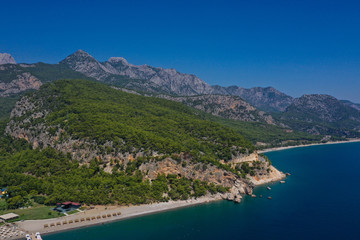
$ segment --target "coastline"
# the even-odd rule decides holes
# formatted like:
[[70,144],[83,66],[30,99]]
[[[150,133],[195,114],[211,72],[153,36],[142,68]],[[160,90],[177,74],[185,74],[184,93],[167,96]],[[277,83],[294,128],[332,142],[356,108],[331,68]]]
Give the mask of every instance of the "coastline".
[[[58,218],[39,220],[28,220],[21,222],[16,222],[16,224],[23,232],[30,233],[39,232],[43,235],[46,235],[71,230],[108,223],[151,214],[187,207],[197,205],[203,204],[215,201],[222,200],[221,194],[217,194],[213,195],[205,196],[195,199],[183,200],[149,204],[130,206],[96,206],[95,209],[88,210],[67,216]],[[111,215],[111,217],[96,219],[92,219],[92,217],[103,216],[107,216]],[[11,239],[24,239],[26,236],[18,236]],[[76,219],[82,219],[83,217],[84,221],[75,222]],[[113,216],[114,212],[116,214],[121,212],[121,215]],[[45,223],[49,225],[47,228],[44,228]],[[55,226],[49,227],[53,222]],[[72,224],[68,222],[72,220]],[[58,221],[61,225],[57,225]],[[65,221],[68,223],[62,224]]]
[[[147,215],[193,206],[207,203],[215,201],[224,200],[222,194],[218,193],[214,195],[207,195],[196,199],[194,198],[186,200],[182,200],[140,205],[130,206],[95,206],[95,208],[70,215],[57,218],[38,220],[28,220],[21,222],[16,222],[17,227],[21,230],[27,233],[32,233],[39,232],[43,235],[53,234],[66,231],[114,222]],[[279,181],[285,177],[285,174],[284,174],[273,167],[274,175],[272,175],[266,179],[258,180],[252,179],[253,185],[258,186],[272,182]],[[11,239],[24,239],[25,236],[15,236]],[[48,227],[45,228],[44,224],[48,224]],[[80,221],[75,222],[76,218]],[[121,212],[121,216],[117,214]],[[67,224],[63,224],[65,220]],[[107,217],[103,218],[104,214]],[[101,218],[96,218],[101,215]],[[49,225],[54,224],[54,227]],[[85,219],[82,222],[81,219]],[[70,224],[69,221],[73,221]]]
[[[27,233],[32,233],[39,232],[43,235],[53,234],[66,231],[114,222],[147,215],[193,206],[221,200],[223,199],[220,193],[213,195],[207,195],[196,199],[182,200],[132,206],[97,206],[93,209],[88,210],[74,214],[58,218],[39,220],[28,220],[21,222],[16,222],[18,228]],[[258,151],[258,153],[262,153],[285,150],[294,148],[307,147],[321,145],[338,144],[345,143],[360,142],[360,139],[352,139],[347,141],[339,141],[292,146],[271,148]],[[273,182],[279,181],[286,177],[285,174],[273,167],[274,174],[266,179],[251,179],[251,182],[256,186],[267,184]],[[24,239],[24,236],[15,236],[11,239]],[[46,223],[50,227],[43,227]],[[76,218],[80,221],[75,222]],[[51,227],[52,222],[55,226]],[[117,214],[121,212],[121,216]],[[100,219],[96,217],[101,216]],[[82,222],[81,219],[85,219]],[[102,216],[106,215],[105,218]]]
[[340,144],[351,143],[356,142],[360,142],[360,139],[349,139],[351,140],[343,141],[337,141],[322,143],[315,143],[311,144],[297,145],[292,146],[280,147],[271,148],[260,150],[258,151],[259,155],[261,153],[265,153],[269,152],[280,151],[295,148],[308,147],[322,145]]

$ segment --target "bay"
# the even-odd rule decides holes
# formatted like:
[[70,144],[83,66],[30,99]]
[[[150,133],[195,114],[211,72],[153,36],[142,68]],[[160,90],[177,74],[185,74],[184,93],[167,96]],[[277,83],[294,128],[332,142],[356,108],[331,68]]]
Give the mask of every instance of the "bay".
[[[229,239],[275,239],[279,240],[286,239],[360,239],[360,193],[359,189],[360,179],[360,143],[348,143],[344,144],[325,145],[290,149],[266,154],[277,168],[284,172],[289,172],[293,174],[286,179],[286,184],[274,183],[258,187],[253,191],[258,197],[254,199],[246,195],[240,204],[225,201],[221,201],[164,212],[106,224],[43,236],[44,240],[83,240],[102,239],[106,240],[119,239]],[[270,186],[271,190],[267,190],[266,186]],[[272,196],[272,201],[266,198]],[[258,198],[261,194],[264,198]]]

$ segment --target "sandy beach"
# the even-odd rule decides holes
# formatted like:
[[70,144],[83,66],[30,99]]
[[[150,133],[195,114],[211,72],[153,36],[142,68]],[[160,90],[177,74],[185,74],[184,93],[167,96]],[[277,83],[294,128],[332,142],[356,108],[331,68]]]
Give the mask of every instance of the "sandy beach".
[[[222,199],[220,193],[215,195],[206,196],[199,198],[180,201],[174,201],[134,206],[95,206],[95,208],[67,216],[59,218],[40,220],[28,220],[21,222],[17,222],[16,224],[18,228],[27,233],[32,233],[39,232],[43,235],[78,228],[87,227],[93,225],[108,223],[109,222],[127,219],[133,217],[140,216],[169,210],[191,206],[210,202],[220,200]],[[24,239],[24,236],[14,237],[11,239]]]
[[324,145],[337,144],[341,144],[355,142],[360,142],[360,139],[350,139],[352,140],[344,141],[337,141],[322,143],[307,144],[303,145],[288,146],[284,147],[278,147],[261,150],[258,151],[258,153],[264,153],[269,152],[278,151],[295,148],[307,147],[311,146]]

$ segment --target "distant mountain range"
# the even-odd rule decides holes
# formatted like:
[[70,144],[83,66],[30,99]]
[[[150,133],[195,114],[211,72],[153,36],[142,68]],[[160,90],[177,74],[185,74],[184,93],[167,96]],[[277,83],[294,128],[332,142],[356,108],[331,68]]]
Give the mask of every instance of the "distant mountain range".
[[145,65],[135,65],[128,63],[123,57],[111,57],[108,61],[100,62],[83,50],[79,50],[56,64],[37,63],[33,64],[17,64],[10,54],[0,54],[0,96],[5,97],[12,96],[33,89],[39,89],[42,84],[60,79],[90,79],[100,81],[118,88],[136,91],[141,94],[157,96],[179,102],[217,116],[240,121],[260,122],[317,135],[332,135],[348,137],[355,137],[359,135],[360,115],[360,105],[345,100],[341,101],[328,95],[305,95],[299,98],[294,98],[271,87],[256,87],[248,89],[237,86],[224,87],[216,85],[212,86],[194,75],[181,73],[174,69],[167,69]]

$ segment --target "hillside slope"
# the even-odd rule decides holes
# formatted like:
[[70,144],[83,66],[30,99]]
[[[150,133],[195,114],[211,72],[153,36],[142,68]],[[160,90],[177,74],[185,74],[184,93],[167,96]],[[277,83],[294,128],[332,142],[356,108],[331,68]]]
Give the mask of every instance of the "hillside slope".
[[311,95],[304,95],[301,97],[294,100],[293,104],[288,107],[281,117],[288,125],[295,129],[315,134],[333,135],[345,137],[360,137],[360,112],[354,108],[347,105],[332,96],[317,94],[313,94]]
[[215,116],[219,116],[224,118],[248,122],[260,122],[275,125],[274,119],[270,115],[258,110],[242,99],[240,97],[227,95],[206,95],[183,97],[172,97],[164,95],[157,96],[174,101],[180,102],[186,105],[200,110],[211,114]]
[[[90,81],[69,80],[47,85],[30,97],[24,97],[17,104],[12,113],[12,117],[7,129],[8,133],[15,137],[21,136],[31,141],[34,146],[40,146],[44,147],[51,146],[61,150],[69,148],[76,152],[72,146],[77,142],[86,141],[89,145],[89,149],[93,142],[105,146],[110,146],[115,149],[110,155],[117,157],[116,153],[127,152],[132,153],[145,152],[150,150],[162,153],[173,153],[188,152],[196,150],[203,153],[207,158],[220,158],[226,155],[231,158],[230,152],[239,153],[244,153],[249,149],[253,149],[251,144],[238,134],[217,124],[199,119],[190,109],[181,104],[161,99],[136,95],[119,91],[105,85]],[[87,159],[91,160],[94,155],[90,153],[101,155],[101,148],[93,151],[89,151]],[[30,130],[32,128],[37,128],[36,133]]]
[[[270,162],[254,153],[254,146],[235,131],[216,123],[202,119],[195,110],[173,101],[123,92],[98,82],[85,80],[62,80],[43,85],[39,91],[24,96],[15,106],[5,132],[15,139],[27,141],[35,150],[29,149],[8,157],[0,163],[1,180],[6,184],[14,184],[28,190],[29,185],[23,186],[23,182],[35,184],[39,192],[48,195],[48,203],[71,199],[76,200],[81,197],[83,201],[91,204],[117,201],[121,203],[142,203],[182,199],[220,192],[225,194],[223,198],[240,201],[242,194],[251,193],[254,186],[248,179],[248,175],[270,182],[275,171],[277,177],[284,177],[281,173],[270,166]],[[108,197],[101,193],[102,198],[91,198],[93,194],[104,187],[94,188],[93,181],[100,182],[106,181],[109,185],[104,190]],[[80,185],[80,193],[75,186],[68,189],[73,195],[66,194],[61,191],[68,181]],[[49,186],[60,185],[50,192],[43,185]],[[248,159],[245,165],[241,160],[242,158]],[[124,194],[119,194],[118,189],[123,189]],[[156,183],[162,184],[160,188]]]

